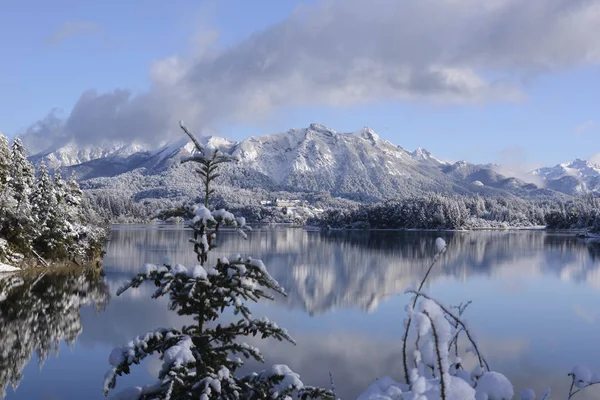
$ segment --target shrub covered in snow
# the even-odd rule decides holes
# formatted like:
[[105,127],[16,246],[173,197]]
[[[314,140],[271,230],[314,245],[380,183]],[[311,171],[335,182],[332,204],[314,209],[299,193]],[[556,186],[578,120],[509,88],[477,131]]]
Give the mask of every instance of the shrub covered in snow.
[[[206,193],[204,204],[195,205],[188,210],[193,216],[189,225],[193,230],[192,244],[198,260],[198,265],[187,267],[180,265],[145,265],[141,272],[118,290],[118,295],[131,288],[138,287],[146,282],[153,283],[157,288],[152,297],[170,296],[169,307],[180,315],[192,315],[196,323],[179,328],[162,328],[141,335],[124,345],[113,350],[109,358],[111,369],[105,374],[104,391],[106,395],[115,386],[117,377],[130,372],[130,367],[151,355],[158,355],[163,362],[157,382],[148,386],[132,388],[120,393],[119,398],[148,399],[287,399],[294,393],[301,398],[334,398],[329,391],[303,385],[298,375],[284,365],[276,365],[269,370],[240,377],[236,372],[244,363],[243,359],[250,358],[263,362],[263,357],[258,349],[239,340],[249,335],[294,342],[287,331],[268,319],[254,317],[247,303],[272,298],[271,293],[285,295],[284,289],[269,275],[262,261],[238,255],[225,259],[209,260],[208,254],[216,245],[217,234],[221,226],[233,227],[245,237],[248,228],[244,220],[223,209],[209,210],[208,202],[212,189],[210,185],[216,174],[217,166],[229,160],[221,157],[217,148],[206,152],[182,123],[183,128],[196,145],[199,154],[192,159],[200,164],[200,172]],[[225,310],[232,310],[239,320],[225,323],[220,317]]]

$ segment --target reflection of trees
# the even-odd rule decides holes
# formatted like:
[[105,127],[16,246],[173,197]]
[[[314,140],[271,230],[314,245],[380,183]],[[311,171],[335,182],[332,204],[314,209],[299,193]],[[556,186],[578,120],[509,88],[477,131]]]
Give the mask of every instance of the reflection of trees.
[[[435,238],[442,235],[449,246],[439,266],[435,268],[429,282],[433,283],[441,276],[463,279],[474,276],[496,276],[500,274],[551,274],[566,279],[600,285],[600,274],[595,272],[600,264],[600,245],[587,244],[573,235],[534,231],[424,232],[370,231],[345,231],[313,232],[300,229],[264,229],[252,232],[247,242],[232,234],[222,234],[216,256],[230,256],[230,250],[262,259],[272,274],[286,289],[289,296],[281,300],[291,307],[304,309],[310,313],[323,313],[338,307],[353,307],[369,310],[374,308],[384,299],[403,292],[408,286],[420,281],[433,255]],[[105,265],[109,270],[112,265],[124,266],[124,270],[137,271],[144,262],[160,263],[165,256],[173,262],[191,265],[195,263],[195,258],[186,244],[189,231],[152,229],[133,231],[116,231],[112,234]]]
[[35,351],[40,365],[47,359],[52,352],[57,353],[62,340],[72,345],[82,330],[80,318],[80,308],[93,303],[97,310],[103,309],[109,301],[109,293],[107,287],[102,281],[98,273],[91,271],[73,271],[64,273],[52,272],[39,274],[8,275],[0,273],[0,398],[4,398],[9,384],[16,390],[21,378],[21,373]]

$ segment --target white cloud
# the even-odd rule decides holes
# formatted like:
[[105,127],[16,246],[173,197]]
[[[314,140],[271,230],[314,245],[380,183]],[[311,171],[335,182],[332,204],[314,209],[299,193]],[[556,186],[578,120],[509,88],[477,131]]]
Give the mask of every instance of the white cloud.
[[600,165],[600,153],[597,153],[593,155],[589,158],[589,161],[595,164]]
[[580,124],[575,128],[574,133],[576,135],[580,135],[596,128],[597,125],[595,120],[589,120]]
[[594,312],[585,309],[580,306],[580,305],[576,304],[573,309],[575,314],[585,321],[586,322],[590,323],[590,324],[595,322],[596,317]]
[[531,174],[532,171],[543,166],[542,164],[530,162],[527,157],[526,151],[523,147],[515,145],[502,149],[496,162],[498,164],[495,168],[496,172],[508,177],[514,177],[529,183],[533,183],[539,187],[544,187],[544,182],[541,177]]
[[67,21],[50,35],[47,40],[47,44],[51,46],[57,46],[69,39],[73,37],[85,35],[97,35],[102,33],[102,28],[97,23],[90,21]]
[[600,35],[600,0],[495,0],[484,2],[473,0],[324,0],[300,7],[286,20],[253,35],[231,47],[217,51],[213,45],[219,34],[208,29],[196,36],[196,46],[188,57],[172,57],[152,65],[154,83],[148,93],[135,96],[124,90],[101,94],[90,91],[84,93],[65,124],[66,134],[81,139],[104,137],[144,137],[149,140],[167,136],[177,126],[176,121],[183,118],[192,127],[214,128],[223,122],[254,123],[270,116],[278,109],[287,107],[318,106],[340,107],[389,100],[423,101],[437,103],[478,103],[490,101],[513,101],[523,98],[521,83],[524,77],[585,64],[598,64],[600,60],[600,42],[594,39]]

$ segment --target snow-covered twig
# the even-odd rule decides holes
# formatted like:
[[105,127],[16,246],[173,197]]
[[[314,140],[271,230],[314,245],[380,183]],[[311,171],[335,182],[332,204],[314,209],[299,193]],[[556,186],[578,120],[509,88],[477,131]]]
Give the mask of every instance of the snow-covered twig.
[[462,329],[465,333],[468,339],[471,343],[475,351],[479,361],[480,366],[488,371],[490,371],[489,365],[481,353],[478,347],[477,343],[474,339],[472,335],[469,331],[466,324],[457,316],[455,315],[437,300],[425,293],[409,289],[404,293],[411,293],[421,297],[425,298],[434,302],[443,310],[445,314],[452,318]]
[[442,358],[440,348],[440,339],[436,329],[435,322],[427,311],[423,311],[423,313],[426,317],[430,319],[431,323],[431,329],[434,340],[434,345],[436,353],[437,359],[438,364],[441,393],[441,399],[446,400],[446,390],[447,382],[445,382],[445,376],[448,371],[444,367],[444,363],[442,362]]
[[[419,293],[422,289],[430,273],[434,266],[440,258],[442,254],[446,251],[447,246],[444,240],[440,238],[436,238],[436,244],[437,252],[435,256],[420,284],[418,289]],[[406,322],[405,330],[403,338],[403,346],[402,350],[403,358],[403,364],[405,380],[406,384],[410,384],[409,379],[407,357],[406,351],[409,333],[412,320],[409,314],[407,321]],[[415,307],[419,297],[418,295],[414,297],[412,305],[412,310]]]
[[331,388],[331,391],[335,399],[336,398],[337,400],[337,397],[335,389],[335,385],[332,373],[330,372],[329,372]]
[[586,367],[582,366],[575,366],[572,370],[568,375],[572,378],[572,381],[569,390],[567,400],[570,400],[576,394],[582,391],[582,390],[598,384],[600,384],[600,375],[596,374],[592,374],[590,370]]

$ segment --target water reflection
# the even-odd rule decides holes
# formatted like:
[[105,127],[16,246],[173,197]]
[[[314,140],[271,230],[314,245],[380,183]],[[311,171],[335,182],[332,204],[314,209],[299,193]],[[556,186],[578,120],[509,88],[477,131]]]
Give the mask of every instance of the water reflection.
[[[575,363],[582,363],[600,371],[596,343],[600,325],[596,311],[600,298],[600,246],[586,243],[569,235],[534,231],[506,232],[311,232],[298,229],[263,229],[252,232],[246,242],[232,232],[222,232],[215,257],[237,253],[263,259],[272,274],[287,290],[289,296],[252,307],[257,316],[266,315],[288,329],[297,342],[297,346],[251,338],[248,342],[262,349],[268,364],[285,363],[298,372],[307,384],[329,386],[329,372],[333,373],[338,393],[343,399],[352,399],[376,377],[387,374],[399,379],[401,370],[400,341],[406,288],[419,282],[431,260],[436,236],[443,236],[450,246],[442,261],[434,270],[427,290],[450,305],[469,299],[474,303],[466,313],[492,366],[507,374],[519,389],[531,385],[538,391],[551,384],[557,397],[561,397],[568,382],[565,375]],[[197,263],[187,241],[190,231],[155,226],[148,229],[115,229],[106,248],[104,284],[92,279],[85,280],[88,289],[74,282],[72,289],[65,289],[56,306],[34,290],[28,296],[38,296],[38,302],[17,302],[11,297],[2,298],[4,292],[20,293],[30,286],[37,287],[40,283],[3,280],[0,286],[11,290],[0,290],[1,332],[10,331],[12,339],[1,342],[0,375],[3,390],[22,369],[36,349],[50,349],[57,340],[76,340],[72,355],[65,352],[47,361],[44,371],[37,375],[25,370],[26,379],[16,393],[9,393],[8,399],[49,398],[48,392],[61,399],[102,399],[101,383],[111,349],[148,330],[163,326],[179,326],[192,322],[167,310],[166,299],[150,300],[154,288],[147,286],[113,297],[102,313],[81,305],[89,303],[105,304],[110,294],[146,262],[159,263],[165,259],[188,265]],[[137,375],[122,381],[122,385],[149,383],[158,370],[158,362],[151,361],[131,371]],[[28,329],[28,337],[40,336],[20,347],[52,338],[25,351],[17,350],[16,340]],[[14,314],[43,327],[25,328],[18,318],[7,319]],[[49,316],[49,307],[64,310],[61,318]],[[580,395],[581,400],[600,398],[598,391]],[[60,334],[36,333],[55,327]],[[249,363],[246,371],[261,369],[260,365]],[[25,313],[27,307],[40,311]],[[44,350],[42,360],[52,351]],[[41,318],[30,317],[44,311]]]
[[[297,341],[298,345],[249,340],[262,349],[269,363],[287,363],[310,384],[329,387],[329,371],[334,375],[338,394],[345,399],[355,398],[375,377],[387,374],[399,379],[401,368],[400,343],[404,305],[407,299],[402,294],[405,288],[419,282],[431,260],[436,236],[443,236],[450,246],[439,266],[435,268],[427,289],[451,305],[470,298],[474,303],[467,315],[490,362],[497,369],[507,374],[519,389],[532,385],[538,392],[550,385],[559,397],[568,389],[566,374],[575,363],[584,363],[600,371],[595,343],[600,327],[594,316],[594,304],[600,303],[600,252],[597,245],[586,243],[569,235],[537,231],[501,232],[312,232],[296,229],[267,229],[253,232],[246,242],[234,234],[222,233],[216,257],[236,252],[262,258],[272,274],[287,290],[288,298],[278,297],[275,304],[263,304],[255,308],[256,315],[266,315],[288,328]],[[164,259],[190,265],[196,262],[186,243],[188,231],[152,229],[139,234],[129,231],[114,231],[105,266],[110,286],[116,287],[125,276],[122,271],[136,271],[144,262],[159,262]],[[147,302],[151,292],[149,288],[128,294],[129,315],[159,313],[155,320],[175,322],[163,303],[154,307]],[[579,395],[582,400],[600,398],[600,392],[592,390]],[[249,363],[246,371],[261,369],[260,365]],[[127,314],[114,310],[126,322]],[[149,373],[156,373],[156,368],[148,367]]]
[[40,367],[53,351],[57,357],[61,340],[73,346],[82,329],[80,310],[83,306],[94,304],[97,310],[101,310],[108,303],[109,297],[108,289],[96,272],[71,271],[67,273],[18,274],[0,274],[0,398],[4,398],[9,384],[15,391],[22,379],[22,371],[35,353]]
[[[548,233],[539,231],[479,232],[314,232],[298,229],[266,229],[253,232],[246,242],[234,233],[222,233],[220,247],[214,252],[215,257],[230,256],[233,251],[262,259],[272,274],[287,290],[289,297],[278,299],[291,308],[301,309],[312,315],[322,314],[338,308],[356,308],[371,312],[384,300],[418,283],[432,259],[435,238],[442,235],[450,245],[443,259],[443,266],[434,270],[429,283],[448,277],[463,280],[479,276],[491,277],[515,274],[526,275],[554,275],[566,280],[587,283],[600,288],[600,245],[585,242],[570,235]],[[114,272],[136,272],[143,263],[167,260],[191,266],[197,261],[187,242],[188,231],[169,229],[150,229],[142,231],[118,230],[113,232],[105,261],[106,270]]]

